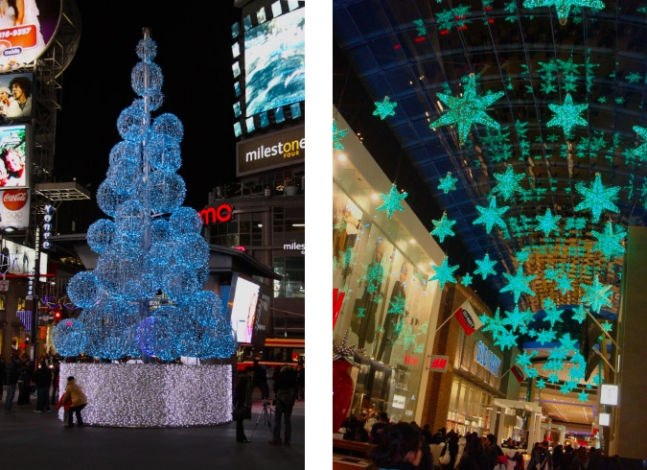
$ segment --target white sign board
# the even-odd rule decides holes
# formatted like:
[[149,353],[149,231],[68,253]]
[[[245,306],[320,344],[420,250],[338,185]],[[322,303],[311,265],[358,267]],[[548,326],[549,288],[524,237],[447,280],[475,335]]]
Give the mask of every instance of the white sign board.
[[609,384],[602,384],[600,390],[600,403],[606,405],[618,405],[618,386]]
[[602,426],[609,426],[610,422],[610,414],[606,413],[600,413],[599,416],[599,425]]

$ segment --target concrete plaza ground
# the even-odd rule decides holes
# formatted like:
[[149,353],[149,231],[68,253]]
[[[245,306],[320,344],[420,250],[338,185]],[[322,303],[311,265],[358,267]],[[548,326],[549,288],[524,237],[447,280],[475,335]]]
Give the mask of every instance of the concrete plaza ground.
[[[252,421],[245,421],[246,436],[253,442],[246,445],[235,441],[236,422],[211,427],[150,429],[132,429],[85,426],[80,428],[65,429],[53,408],[51,413],[34,413],[36,400],[32,395],[30,405],[18,406],[14,403],[11,413],[4,413],[4,399],[0,410],[0,458],[4,468],[18,468],[22,470],[119,470],[142,469],[176,470],[180,468],[222,469],[277,469],[288,470],[305,468],[304,434],[305,430],[304,401],[296,402],[292,416],[292,445],[288,447],[275,447],[268,444],[271,437],[270,429],[261,416],[263,409],[258,388],[253,397]],[[259,415],[261,421],[256,425]]]

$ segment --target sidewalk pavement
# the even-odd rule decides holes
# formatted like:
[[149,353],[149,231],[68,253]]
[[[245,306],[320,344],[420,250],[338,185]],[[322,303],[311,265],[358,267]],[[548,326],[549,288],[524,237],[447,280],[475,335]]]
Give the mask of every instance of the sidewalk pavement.
[[174,470],[181,468],[197,468],[270,469],[293,470],[305,468],[305,454],[304,441],[305,421],[304,417],[305,405],[302,400],[295,403],[292,416],[292,442],[290,447],[277,447],[267,444],[272,438],[270,429],[264,420],[260,392],[256,389],[253,396],[252,420],[244,422],[246,435],[252,442],[248,444],[238,443],[235,438],[236,422],[210,427],[143,429],[98,427],[92,426],[64,428],[62,422],[58,420],[54,405],[50,413],[35,413],[36,397],[31,396],[31,405],[17,406],[15,402],[10,413],[4,413],[4,399],[0,408],[0,456],[3,466],[25,470],[119,470],[141,469]]

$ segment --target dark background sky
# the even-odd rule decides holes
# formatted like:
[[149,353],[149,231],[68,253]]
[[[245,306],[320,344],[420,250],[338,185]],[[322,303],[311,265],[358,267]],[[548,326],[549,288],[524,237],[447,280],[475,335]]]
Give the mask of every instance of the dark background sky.
[[[103,180],[109,165],[109,151],[121,139],[115,126],[120,112],[137,98],[130,85],[130,74],[138,59],[134,50],[142,36],[142,26],[152,27],[152,37],[159,47],[155,61],[161,68],[164,76],[163,92],[165,96],[164,104],[152,117],[165,113],[175,114],[183,123],[185,134],[181,147],[183,164],[178,173],[184,178],[187,188],[187,196],[184,204],[198,210],[207,204],[209,191],[216,185],[235,181],[235,140],[233,132],[233,81],[231,69],[231,24],[240,18],[240,10],[233,7],[233,0],[169,3],[151,0],[97,2],[75,0],[81,12],[81,39],[77,53],[62,77],[62,108],[58,115],[54,171],[56,181],[67,181],[74,177],[92,192],[92,202],[64,203],[59,210],[73,209],[76,213],[80,210],[93,221],[103,216],[96,204],[96,189]],[[84,230],[82,220],[77,220],[77,231]],[[66,227],[59,227],[59,233],[66,233]]]

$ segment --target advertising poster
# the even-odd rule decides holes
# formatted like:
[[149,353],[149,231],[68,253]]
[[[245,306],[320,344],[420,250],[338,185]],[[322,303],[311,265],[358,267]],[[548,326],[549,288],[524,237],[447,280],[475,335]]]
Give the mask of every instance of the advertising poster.
[[236,334],[237,343],[252,343],[252,339],[259,295],[259,285],[255,283],[238,276],[233,291],[233,301],[231,313],[231,325]]
[[32,114],[32,97],[34,93],[33,84],[33,73],[17,73],[15,74],[6,74],[0,75],[0,122],[12,122],[18,120],[27,120],[31,118]]
[[30,192],[26,189],[19,189],[15,190],[4,190],[0,191],[0,230],[4,230],[10,227],[19,230],[23,230],[29,227],[30,213]]
[[20,1],[0,0],[0,71],[5,72],[11,71],[33,62],[40,56],[54,36],[61,14],[61,0],[26,0]]
[[27,150],[27,130],[26,125],[16,125],[14,126],[0,126],[0,188],[24,188],[28,187],[28,173],[27,169],[28,165]]

